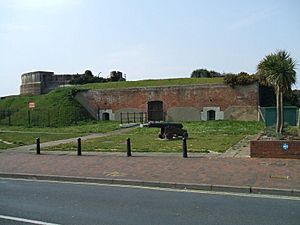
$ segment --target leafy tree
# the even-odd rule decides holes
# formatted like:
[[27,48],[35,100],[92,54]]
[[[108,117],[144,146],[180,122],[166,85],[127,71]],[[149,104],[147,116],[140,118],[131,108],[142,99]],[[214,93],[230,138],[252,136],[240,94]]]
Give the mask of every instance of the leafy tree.
[[99,83],[120,81],[126,81],[125,77],[124,79],[123,77],[123,73],[119,71],[112,71],[110,74],[110,78],[108,78],[98,77],[94,76],[90,70],[87,70],[83,73],[85,74],[79,74],[74,78],[70,81],[70,84],[80,84],[95,83]]
[[84,74],[84,76],[89,77],[93,77],[94,76],[90,70],[86,70]]
[[289,53],[284,50],[280,50],[275,53],[272,53],[264,57],[260,62],[257,67],[257,73],[259,77],[260,82],[270,86],[274,87],[276,94],[277,119],[276,126],[276,132],[282,134],[284,120],[283,119],[283,94],[286,92],[291,90],[291,85],[296,82],[296,62],[291,58]]
[[125,81],[125,79],[123,77],[123,73],[119,71],[112,71],[110,74],[110,81],[114,82],[117,81]]
[[191,75],[191,78],[201,78],[205,77],[203,78],[217,77],[221,76],[221,74],[217,72],[212,70],[213,71],[209,71],[206,69],[197,69],[193,71]]
[[84,73],[84,74],[79,75],[74,78],[70,81],[70,84],[80,84],[95,83],[99,83],[106,82],[108,81],[104,78],[100,77],[95,77],[90,70],[86,70]]
[[300,107],[300,101],[299,103],[300,97],[300,91],[298,90],[291,90],[293,91],[288,91],[288,92],[284,94],[283,98],[284,102],[288,105],[292,105],[295,106]]
[[225,74],[224,81],[224,83],[228,85],[233,88],[236,86],[243,85],[249,85],[254,83],[257,82],[257,78],[256,75],[249,75],[249,74],[245,72],[241,72],[238,74],[230,74],[232,73]]

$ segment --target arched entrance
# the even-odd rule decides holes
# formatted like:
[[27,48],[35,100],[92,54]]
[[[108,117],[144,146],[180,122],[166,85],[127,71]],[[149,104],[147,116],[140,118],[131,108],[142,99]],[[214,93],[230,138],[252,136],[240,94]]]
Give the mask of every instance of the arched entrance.
[[208,111],[207,112],[207,120],[215,120],[216,118],[216,111],[214,110],[210,110]]
[[162,121],[164,120],[163,111],[163,102],[161,101],[152,101],[148,102],[148,121]]
[[110,116],[109,113],[106,112],[102,114],[102,120],[106,121],[109,120],[110,120]]

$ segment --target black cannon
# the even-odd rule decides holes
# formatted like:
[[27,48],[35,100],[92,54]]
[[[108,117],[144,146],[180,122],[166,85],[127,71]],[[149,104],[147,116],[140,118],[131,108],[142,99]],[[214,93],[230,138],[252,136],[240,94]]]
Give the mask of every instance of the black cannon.
[[171,139],[174,137],[183,137],[188,138],[188,134],[186,129],[183,129],[183,125],[180,123],[162,122],[149,122],[148,125],[148,127],[153,127],[160,128],[159,138],[164,139]]

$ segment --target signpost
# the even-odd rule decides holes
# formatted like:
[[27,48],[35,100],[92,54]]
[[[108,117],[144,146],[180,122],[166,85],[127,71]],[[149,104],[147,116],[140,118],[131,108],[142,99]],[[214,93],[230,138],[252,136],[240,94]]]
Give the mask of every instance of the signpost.
[[30,101],[28,105],[29,109],[34,109],[36,106],[35,102],[31,101],[31,103]]
[[28,121],[29,127],[31,125],[31,121],[30,110],[33,110],[36,106],[35,102],[31,101],[28,103],[28,109],[29,107],[28,114]]

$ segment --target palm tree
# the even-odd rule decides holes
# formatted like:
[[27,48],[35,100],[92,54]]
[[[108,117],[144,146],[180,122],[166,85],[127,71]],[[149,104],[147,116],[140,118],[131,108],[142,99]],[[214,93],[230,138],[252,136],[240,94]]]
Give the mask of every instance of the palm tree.
[[261,60],[257,67],[260,82],[261,82],[270,86],[273,86],[276,92],[277,121],[276,124],[276,132],[281,134],[283,129],[284,120],[283,119],[283,94],[291,89],[291,85],[296,83],[296,61],[291,58],[289,53],[284,50],[280,50],[275,53],[271,53]]

